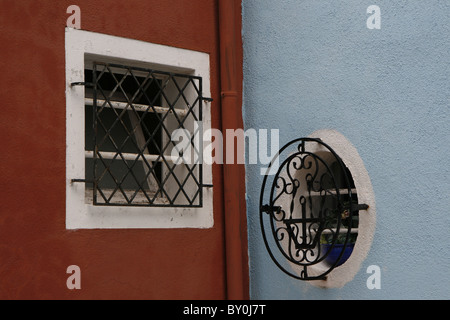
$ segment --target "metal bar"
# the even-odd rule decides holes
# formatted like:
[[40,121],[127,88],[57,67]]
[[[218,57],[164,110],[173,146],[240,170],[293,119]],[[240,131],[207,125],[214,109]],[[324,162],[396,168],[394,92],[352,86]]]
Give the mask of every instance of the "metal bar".
[[270,205],[264,205],[261,207],[261,211],[269,214],[273,212],[279,213],[281,210],[281,206],[275,206],[271,207]]
[[[337,195],[336,189],[333,190],[329,189],[324,189],[321,191],[311,191],[311,196],[321,196],[321,192],[323,191],[327,194],[333,195],[333,196]],[[339,194],[341,195],[345,195],[349,193],[349,189],[347,188],[343,188],[339,189]],[[355,193],[356,193],[356,189],[354,188],[353,188],[350,190],[352,194]]]
[[98,160],[96,155],[96,151],[98,150],[97,142],[98,124],[97,119],[98,121],[97,106],[96,102],[97,100],[97,66],[94,62],[92,75],[93,85],[93,106],[92,111],[93,137],[92,136],[94,149],[93,156],[93,177],[94,181],[93,188],[93,204],[97,204],[97,191],[106,201],[106,199],[102,191],[98,187],[97,176]]
[[69,85],[73,86],[77,86],[80,85],[88,87],[94,87],[94,83],[88,82],[73,82]]
[[100,203],[96,203],[96,205],[107,206],[122,206],[127,205],[125,206],[140,207],[150,207],[148,206],[155,207],[166,207],[171,206],[169,207],[188,208],[201,208],[202,206],[203,205],[195,204],[167,204],[151,203],[150,205],[145,203],[132,203],[134,202],[128,203],[121,203],[107,202],[103,203],[99,202]]
[[[144,156],[147,161],[156,162],[162,162],[164,157],[168,162],[175,163],[178,161],[179,157],[175,156],[164,155],[162,158],[160,155],[145,154],[141,154],[138,160],[137,158],[138,154],[132,153],[121,153],[122,157],[123,158],[118,158],[116,152],[109,152],[99,151],[98,153],[105,159],[114,159],[121,160],[121,159],[133,161],[136,160],[143,161],[142,156],[143,158]],[[94,158],[94,152],[92,151],[85,151],[85,157],[88,158]]]
[[[174,109],[176,108],[171,109],[166,107],[155,106],[151,107],[149,105],[137,104],[133,103],[134,110],[141,112],[145,112],[148,108],[148,112],[167,113],[175,113],[182,117],[186,117],[187,111],[183,109]],[[112,101],[108,101],[108,104],[112,107],[118,109],[129,109],[129,104],[125,102]],[[94,106],[94,101],[90,98],[85,98],[85,105]],[[99,107],[105,104],[106,100],[97,99],[97,106]]]
[[369,205],[365,204],[360,204],[356,205],[352,205],[352,209],[353,211],[366,210],[369,208]]
[[[204,204],[203,203],[203,188],[201,187],[203,184],[203,164],[202,166],[203,160],[203,121],[203,97],[202,99],[203,93],[203,85],[201,77],[199,80],[199,108],[198,110],[200,125],[198,128],[200,131],[197,135],[200,141],[199,142],[199,151],[198,149],[200,159],[199,168],[199,183],[200,187],[198,191],[199,191],[200,195],[200,205]],[[193,80],[192,83],[195,88],[195,84]],[[195,146],[195,142],[194,145],[194,149],[196,149]]]
[[118,71],[120,71],[120,69],[132,69],[134,71],[139,71],[142,73],[153,73],[158,75],[168,77],[166,76],[174,75],[178,77],[190,78],[195,79],[202,79],[200,78],[202,77],[193,75],[177,73],[175,74],[172,72],[153,69],[145,68],[134,66],[125,65],[116,63],[96,62],[97,65],[101,65],[107,67],[111,67],[115,69],[119,69]]
[[71,183],[94,183],[94,180],[82,179],[71,179]]

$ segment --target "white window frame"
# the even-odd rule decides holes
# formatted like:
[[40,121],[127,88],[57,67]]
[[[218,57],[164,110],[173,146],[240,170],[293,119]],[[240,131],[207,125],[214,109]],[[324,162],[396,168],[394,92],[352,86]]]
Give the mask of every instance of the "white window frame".
[[[70,86],[74,82],[84,82],[84,73],[86,61],[93,57],[100,57],[109,61],[141,67],[153,68],[164,71],[189,74],[202,77],[203,97],[210,97],[210,77],[209,54],[201,52],[167,46],[76,29],[66,28],[65,33],[66,65],[66,229],[121,228],[211,228],[213,224],[213,188],[203,188],[203,206],[191,208],[177,207],[102,206],[96,206],[86,201],[86,188],[85,183],[72,182],[72,179],[84,179],[85,173],[85,86]],[[211,129],[211,120],[210,103],[203,102],[203,130]],[[212,185],[212,166],[203,162],[203,184]]]

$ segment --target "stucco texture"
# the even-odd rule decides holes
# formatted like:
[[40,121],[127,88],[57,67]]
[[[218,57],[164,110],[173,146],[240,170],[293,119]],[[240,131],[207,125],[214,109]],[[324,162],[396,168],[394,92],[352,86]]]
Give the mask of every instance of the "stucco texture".
[[[279,271],[266,252],[259,228],[259,195],[262,179],[259,165],[246,165],[251,299],[450,299],[450,279],[448,271],[450,249],[448,235],[450,225],[449,168],[450,149],[449,145],[450,57],[450,2],[434,0],[430,1],[362,1],[352,0],[344,1],[253,0],[243,2],[244,83],[243,112],[245,129],[252,128],[280,129],[280,147],[294,138],[307,136],[318,129],[333,129],[339,131],[356,147],[370,176],[376,198],[377,220],[374,238],[370,251],[354,279],[340,289],[323,289],[291,278]],[[369,290],[365,284],[369,275],[366,271],[369,265],[378,265],[381,270],[381,289]],[[381,29],[367,29],[367,7],[374,4],[381,8]]]
[[[0,157],[0,299],[224,299],[226,293],[224,251],[223,219],[221,195],[221,171],[214,171],[214,227],[207,229],[117,229],[67,230],[65,223],[66,214],[65,201],[66,125],[65,88],[65,30],[68,6],[75,4],[81,8],[81,28],[85,30],[209,53],[211,69],[211,90],[213,101],[220,101],[218,75],[217,4],[208,0],[192,1],[133,1],[133,4],[122,1],[57,1],[35,0],[8,1],[0,0],[0,41],[2,45],[0,64],[0,95],[2,102],[0,121],[1,152]],[[69,275],[65,271],[72,264],[81,268],[81,290],[69,290],[65,283]],[[212,127],[220,126],[220,116],[215,107],[212,113]]]

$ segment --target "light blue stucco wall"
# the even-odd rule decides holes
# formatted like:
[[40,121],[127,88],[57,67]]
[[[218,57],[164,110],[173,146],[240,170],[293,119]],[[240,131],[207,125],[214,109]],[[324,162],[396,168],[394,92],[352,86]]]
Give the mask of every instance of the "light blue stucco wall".
[[[322,289],[291,278],[279,271],[266,252],[259,229],[258,204],[262,177],[259,172],[261,166],[248,164],[246,168],[246,179],[251,299],[450,299],[450,146],[450,0],[341,0],[243,0],[244,85],[243,112],[245,129],[253,128],[280,129],[280,146],[295,138],[306,136],[319,129],[335,129],[342,133],[357,149],[370,176],[376,198],[377,220],[375,235],[370,252],[353,280],[340,289]],[[367,275],[366,270],[369,265],[378,265],[381,269],[381,290],[369,290],[366,286]],[[381,10],[381,30],[369,30],[366,26],[368,5],[378,5]]]

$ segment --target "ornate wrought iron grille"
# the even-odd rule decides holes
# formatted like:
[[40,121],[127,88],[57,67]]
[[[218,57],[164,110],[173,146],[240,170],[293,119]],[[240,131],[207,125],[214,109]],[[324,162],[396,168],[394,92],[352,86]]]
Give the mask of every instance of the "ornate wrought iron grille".
[[[283,147],[271,162],[271,166],[280,163],[275,175],[265,175],[263,180],[260,197],[260,221],[264,242],[271,258],[280,269],[287,274],[297,279],[308,280],[326,279],[327,274],[339,265],[344,256],[347,247],[356,240],[358,223],[359,210],[367,209],[366,205],[358,204],[356,191],[351,175],[339,156],[329,146],[318,139],[310,138],[300,138],[290,142]],[[336,254],[337,249],[337,258],[329,263],[332,253]]]
[[[93,201],[94,205],[159,206],[201,207],[203,192],[201,155],[202,156],[201,128],[202,114],[202,78],[193,76],[107,63],[94,63],[92,69],[85,72],[86,84],[92,83],[92,89],[86,88],[86,182],[91,182]],[[182,148],[178,142],[172,140],[172,133],[177,129],[184,129]]]

